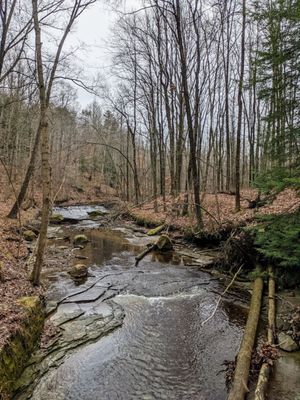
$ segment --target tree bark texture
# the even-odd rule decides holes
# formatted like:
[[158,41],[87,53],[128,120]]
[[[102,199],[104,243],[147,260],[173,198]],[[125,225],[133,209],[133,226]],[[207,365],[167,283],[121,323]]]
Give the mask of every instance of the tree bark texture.
[[248,381],[252,352],[256,336],[256,334],[260,313],[263,289],[263,278],[257,277],[254,283],[252,295],[248,317],[242,341],[238,355],[235,371],[234,380],[229,395],[228,400],[244,400],[245,396],[248,391]]

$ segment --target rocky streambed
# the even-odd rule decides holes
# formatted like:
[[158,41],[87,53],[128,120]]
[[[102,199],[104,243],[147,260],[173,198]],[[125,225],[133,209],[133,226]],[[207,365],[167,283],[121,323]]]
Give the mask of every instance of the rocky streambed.
[[[222,400],[227,398],[224,361],[234,359],[239,347],[248,310],[248,292],[234,289],[226,293],[217,309],[216,305],[226,285],[222,281],[201,270],[200,266],[214,256],[211,251],[191,252],[180,248],[170,253],[151,253],[135,268],[135,257],[147,243],[154,240],[133,227],[116,226],[108,228],[103,215],[107,210],[96,208],[73,207],[54,211],[67,219],[67,225],[60,225],[49,229],[50,247],[44,277],[49,283],[47,302],[48,319],[58,332],[43,348],[34,354],[22,377],[16,385],[15,399],[96,400],[162,400],[166,399],[183,400]],[[88,276],[80,281],[72,279],[65,267],[79,262],[88,266]],[[74,237],[80,233],[87,236],[88,242],[74,249]],[[295,400],[297,386],[293,382],[293,389],[282,394],[287,399]],[[273,381],[274,385],[281,385],[282,371],[280,366]],[[272,399],[279,398],[273,389]],[[293,359],[294,367],[300,363]],[[287,368],[285,358],[282,367]],[[98,210],[98,214],[92,212]]]

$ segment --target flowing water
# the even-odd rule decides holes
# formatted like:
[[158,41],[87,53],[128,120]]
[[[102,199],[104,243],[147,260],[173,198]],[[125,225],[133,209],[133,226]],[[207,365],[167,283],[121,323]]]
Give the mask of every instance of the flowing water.
[[[83,257],[87,257],[91,277],[80,286],[76,285],[66,273],[56,273],[49,289],[47,298],[49,310],[53,309],[51,319],[61,330],[60,337],[45,350],[34,357],[19,383],[15,399],[80,400],[222,400],[227,398],[224,361],[234,359],[238,350],[247,314],[248,293],[233,290],[225,296],[216,310],[216,304],[224,288],[222,283],[196,268],[184,266],[188,260],[177,253],[148,255],[136,269],[134,257],[150,239],[144,235],[124,228],[116,229],[98,228],[84,232],[91,239],[85,249],[75,251]],[[73,237],[79,230],[75,228],[64,228],[64,234]],[[81,221],[88,221],[83,209],[78,207]],[[78,214],[72,208],[72,219]],[[294,395],[285,399],[296,400]],[[280,373],[276,375],[280,381]]]

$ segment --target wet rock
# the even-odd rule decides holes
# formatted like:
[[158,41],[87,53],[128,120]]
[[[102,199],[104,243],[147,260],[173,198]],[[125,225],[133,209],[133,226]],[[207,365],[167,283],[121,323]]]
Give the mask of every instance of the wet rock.
[[76,245],[83,245],[89,242],[89,240],[86,235],[82,234],[78,235],[76,235],[73,240],[73,244]]
[[55,223],[58,224],[63,222],[64,221],[64,217],[60,214],[52,214],[50,217],[50,221],[51,223]]
[[299,349],[299,345],[293,340],[293,338],[285,333],[281,332],[278,336],[279,347],[283,350],[288,352],[292,352],[297,350]]
[[84,313],[85,312],[80,309],[78,307],[78,309],[68,313],[59,313],[59,312],[50,320],[56,324],[54,325],[60,326],[77,318],[83,315]]
[[107,287],[95,287],[85,292],[81,293],[74,296],[74,295],[68,299],[64,301],[64,304],[73,303],[87,303],[94,302],[104,295],[108,289]]
[[156,240],[155,246],[156,246],[158,250],[162,251],[166,251],[173,250],[173,244],[171,240],[168,235],[161,235],[157,241]]
[[72,267],[72,268],[69,272],[69,273],[73,279],[78,280],[80,280],[86,278],[88,274],[88,268],[86,265],[82,264],[77,264]]
[[63,233],[62,229],[58,227],[51,227],[49,226],[47,230],[47,238],[50,239],[55,239],[62,236],[60,235],[64,234]]
[[106,213],[100,210],[94,210],[89,212],[88,213],[89,217],[94,218],[102,217],[102,216],[106,215]]
[[36,239],[37,235],[31,230],[27,230],[23,232],[23,236],[26,241],[30,241],[30,242]]
[[82,310],[78,315],[74,313],[62,316],[56,320],[53,317],[51,320],[56,327],[58,323],[63,326],[56,340],[52,341],[44,348],[33,355],[28,366],[19,380],[14,382],[14,388],[18,393],[22,393],[22,398],[30,398],[35,387],[34,381],[38,380],[53,368],[58,368],[64,361],[66,356],[82,345],[94,342],[122,325],[125,316],[123,308],[112,301],[103,304],[104,309],[99,309],[100,314],[94,315],[82,315]]
[[54,312],[57,308],[57,301],[48,301],[46,304],[46,308],[45,313],[46,311],[46,316],[47,316]]

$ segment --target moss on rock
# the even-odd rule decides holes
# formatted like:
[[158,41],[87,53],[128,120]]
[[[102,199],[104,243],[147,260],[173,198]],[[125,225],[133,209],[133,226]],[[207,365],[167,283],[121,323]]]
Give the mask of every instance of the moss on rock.
[[88,267],[84,264],[75,264],[69,272],[68,272],[74,280],[80,280],[86,278],[88,274]]
[[26,230],[23,232],[23,236],[26,241],[32,241],[36,239],[37,235],[31,230]]
[[3,397],[7,396],[9,398],[13,392],[14,388],[14,384],[21,374],[34,349],[38,346],[44,323],[44,307],[41,301],[38,297],[25,297],[18,300],[16,303],[24,309],[24,319],[18,330],[14,333],[5,345],[0,350],[0,392]]
[[95,210],[88,212],[89,217],[93,219],[96,218],[101,217],[105,215],[106,215],[106,213],[100,210]]
[[83,234],[78,234],[80,235],[76,235],[73,240],[73,244],[76,245],[81,245],[85,244],[89,242],[89,240],[87,236]]
[[156,246],[158,250],[163,251],[168,251],[173,250],[173,244],[171,240],[168,235],[161,235],[156,242],[155,245]]
[[64,217],[60,214],[52,214],[50,217],[50,222],[53,223],[62,223],[64,221]]

